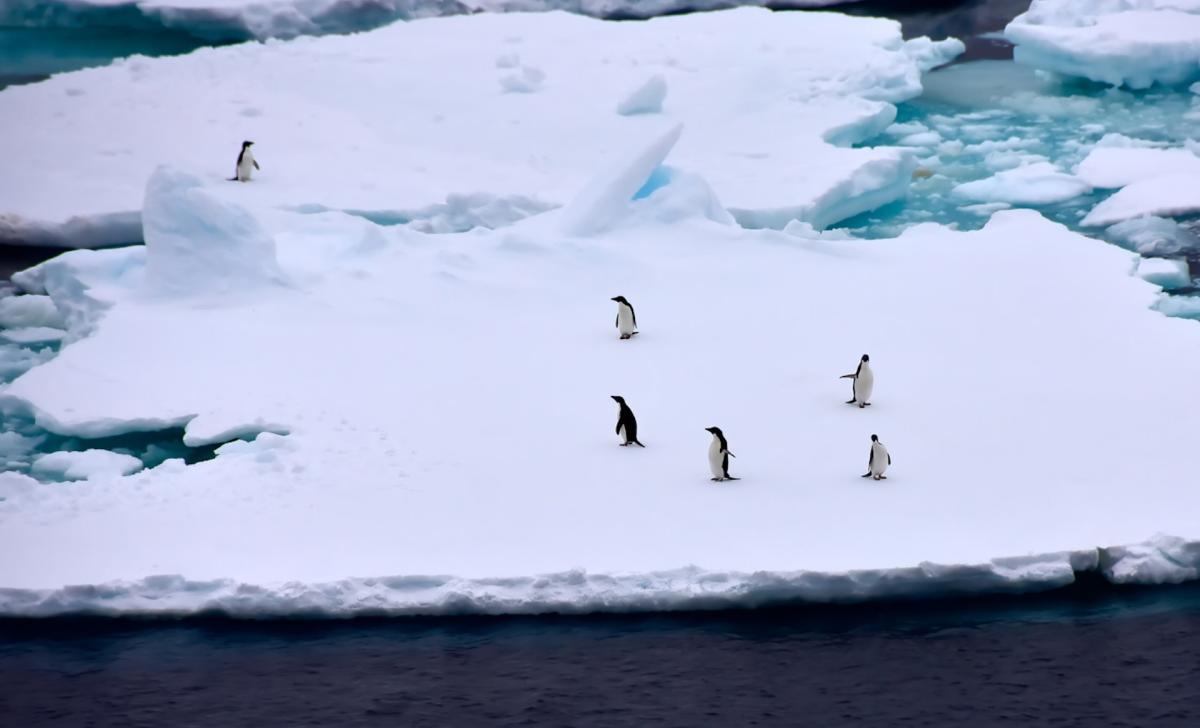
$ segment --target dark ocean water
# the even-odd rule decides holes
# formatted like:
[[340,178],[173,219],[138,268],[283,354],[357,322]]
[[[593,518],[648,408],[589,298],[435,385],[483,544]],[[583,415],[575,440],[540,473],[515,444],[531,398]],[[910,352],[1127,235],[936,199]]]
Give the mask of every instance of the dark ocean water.
[[0,623],[0,723],[9,726],[248,726],[253,725],[392,726],[536,725],[541,726],[953,726],[1200,726],[1200,587],[1184,587],[1136,591],[1075,589],[1064,594],[982,602],[666,615],[318,622],[150,622],[98,620]]

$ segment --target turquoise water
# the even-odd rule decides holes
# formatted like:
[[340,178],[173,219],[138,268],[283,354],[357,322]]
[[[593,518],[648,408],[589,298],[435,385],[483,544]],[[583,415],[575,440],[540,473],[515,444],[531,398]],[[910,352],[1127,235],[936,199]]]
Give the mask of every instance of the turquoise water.
[[162,29],[145,29],[109,27],[26,27],[0,26],[0,88],[10,85],[41,80],[52,74],[109,64],[113,59],[135,55],[158,56],[183,54],[207,45],[216,45],[181,31]]
[[[865,144],[913,144],[927,177],[915,179],[907,198],[838,224],[863,238],[891,238],[915,223],[932,222],[967,230],[978,229],[988,220],[989,209],[963,209],[979,203],[954,195],[954,187],[1041,158],[1070,173],[1097,141],[1111,134],[1178,149],[1200,133],[1200,96],[1176,88],[1133,92],[1078,80],[1062,79],[1008,61],[986,60],[953,65],[925,75],[925,94],[898,107],[897,125]],[[1104,228],[1082,228],[1078,221],[1114,190],[1099,190],[1069,200],[1042,205],[1026,205],[1078,232],[1119,244],[1124,242]],[[1195,263],[1200,257],[1200,238],[1195,233],[1194,220],[1183,219],[1182,234],[1185,238],[1185,253]]]

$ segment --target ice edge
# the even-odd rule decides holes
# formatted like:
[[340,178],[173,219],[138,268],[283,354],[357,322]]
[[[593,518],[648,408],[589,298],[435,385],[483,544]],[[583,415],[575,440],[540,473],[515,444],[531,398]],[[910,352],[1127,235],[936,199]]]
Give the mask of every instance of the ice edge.
[[0,588],[0,618],[29,618],[69,616],[148,617],[226,616],[243,619],[566,614],[720,610],[796,604],[846,604],[882,600],[908,600],[1039,592],[1069,586],[1083,573],[1095,573],[1114,585],[1156,585],[1188,582],[1200,577],[1200,543],[1162,534],[1138,544],[994,559],[985,564],[951,565],[925,562],[912,567],[835,572],[791,571],[722,572],[692,566],[666,571],[618,574],[590,573],[581,569],[534,576],[475,578],[429,575],[354,578],[318,583],[291,582],[261,585],[229,579],[190,580],[178,575],[158,575],[136,580],[46,589]]

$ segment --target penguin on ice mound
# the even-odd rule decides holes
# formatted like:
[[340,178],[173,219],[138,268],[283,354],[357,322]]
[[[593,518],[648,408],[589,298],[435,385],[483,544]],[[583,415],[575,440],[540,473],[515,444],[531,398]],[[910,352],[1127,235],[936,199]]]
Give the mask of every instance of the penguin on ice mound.
[[626,300],[624,296],[616,296],[609,300],[617,302],[618,307],[615,325],[619,332],[621,340],[628,339],[637,334],[637,327],[636,314],[631,304]]
[[872,444],[870,450],[868,472],[860,476],[864,478],[870,477],[876,480],[887,479],[884,474],[891,462],[891,457],[886,447],[878,439],[877,435],[872,434],[871,437]]
[[729,451],[728,445],[721,428],[715,427],[704,428],[714,436],[708,452],[708,458],[713,481],[720,482],[740,479],[730,475],[728,471],[729,457],[735,457],[733,453]]
[[851,378],[853,398],[845,403],[849,404],[857,404],[861,408],[870,405],[870,400],[873,390],[873,372],[869,363],[869,355],[863,354],[855,372],[851,374],[844,375],[839,378]]
[[251,141],[244,141],[238,156],[235,168],[235,176],[229,180],[232,181],[248,182],[251,178],[254,170],[259,170],[260,168],[252,153],[250,147],[255,143]]
[[637,438],[637,423],[632,411],[621,396],[614,395],[610,397],[619,405],[619,412],[618,421],[616,427],[616,434],[622,438],[621,446],[627,446],[632,444],[636,444],[640,447],[646,447]]

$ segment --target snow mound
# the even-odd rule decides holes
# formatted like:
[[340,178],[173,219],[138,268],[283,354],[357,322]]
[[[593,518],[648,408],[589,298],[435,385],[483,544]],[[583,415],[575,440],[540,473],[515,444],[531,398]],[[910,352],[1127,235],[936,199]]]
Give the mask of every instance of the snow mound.
[[1184,215],[1200,211],[1200,173],[1166,175],[1135,181],[1096,205],[1080,222],[1085,226],[1104,226],[1144,216],[1173,216]]
[[[747,8],[653,19],[643,23],[613,23],[563,13],[472,15],[399,23],[361,34],[203,49],[179,58],[129,58],[104,67],[67,74],[0,93],[0,117],[23,119],[0,137],[0,158],[23,175],[0,175],[0,243],[42,238],[75,244],[140,241],[139,213],[148,176],[160,163],[197,174],[214,197],[239,205],[259,217],[277,209],[430,210],[456,196],[538,200],[548,207],[560,206],[652,125],[686,124],[689,133],[672,155],[673,165],[702,176],[730,209],[770,212],[780,226],[799,216],[820,227],[905,195],[912,169],[895,148],[847,148],[878,133],[896,118],[893,104],[919,95],[924,51],[911,58],[897,22],[827,13],[787,13]],[[670,100],[657,115],[621,116],[612,106],[653,74],[670,87]],[[242,140],[253,140],[262,171],[248,184],[225,184]],[[956,42],[938,41],[939,54],[956,53]],[[511,59],[516,66],[497,68],[497,58]],[[181,106],[206,112],[179,115]]]
[[1200,175],[1200,157],[1186,149],[1168,149],[1098,146],[1079,164],[1075,174],[1095,188],[1119,188],[1141,180],[1171,174],[1191,174]]
[[665,78],[660,73],[651,77],[617,104],[616,110],[619,115],[631,115],[661,112],[668,90]]
[[1138,276],[1167,290],[1173,290],[1191,286],[1191,278],[1187,261],[1180,259],[1148,258],[1139,261],[1137,272]]
[[1003,202],[1013,204],[1043,205],[1064,201],[1089,193],[1092,186],[1078,177],[1064,173],[1051,163],[1039,162],[999,172],[991,177],[961,184],[954,188],[954,195],[982,202]]
[[1154,84],[1185,85],[1200,79],[1200,4],[1194,0],[1034,0],[1027,12],[1014,19],[1005,30],[1005,37],[1015,45],[1014,58],[1018,62],[1044,69],[1114,85],[1142,89]]
[[47,454],[34,459],[31,472],[40,477],[68,480],[80,480],[128,475],[141,469],[143,465],[139,459],[133,456],[99,449],[91,449],[84,451],[62,451]]
[[145,281],[148,290],[167,295],[194,293],[214,294],[238,292],[281,281],[283,277],[275,258],[275,242],[250,213],[235,204],[220,200],[204,188],[204,181],[194,175],[166,167],[159,167],[147,183],[142,215],[146,246]]

